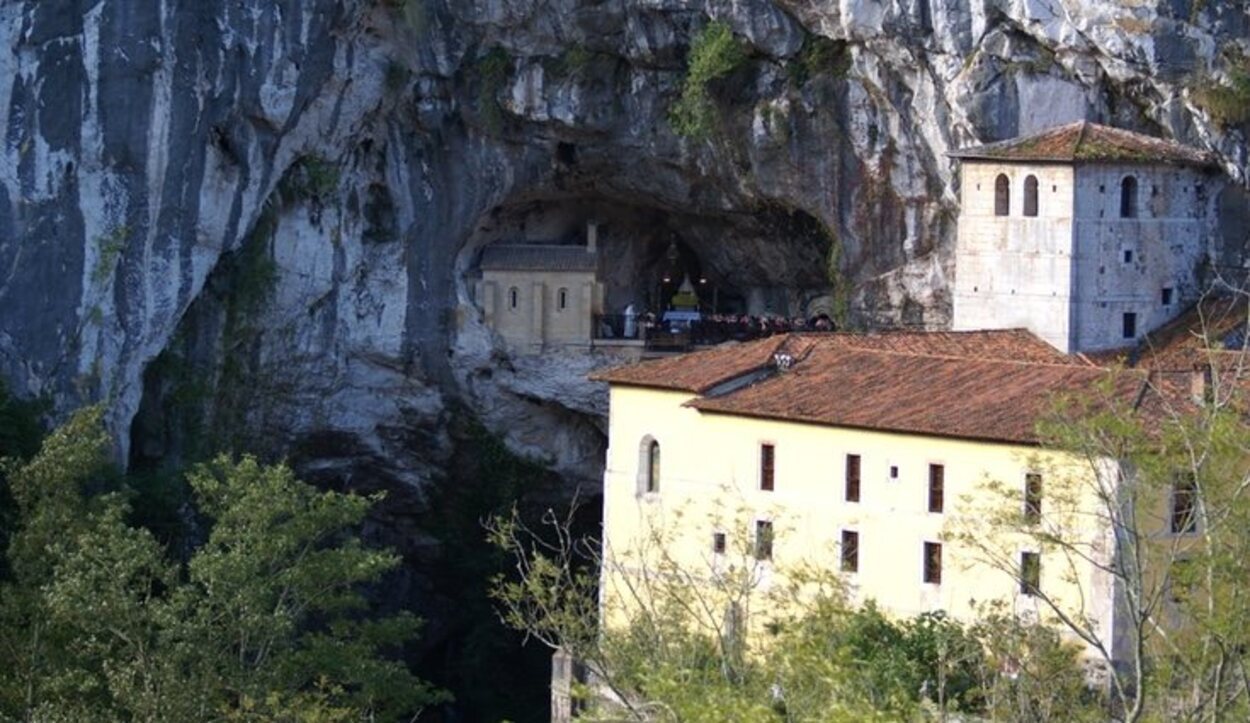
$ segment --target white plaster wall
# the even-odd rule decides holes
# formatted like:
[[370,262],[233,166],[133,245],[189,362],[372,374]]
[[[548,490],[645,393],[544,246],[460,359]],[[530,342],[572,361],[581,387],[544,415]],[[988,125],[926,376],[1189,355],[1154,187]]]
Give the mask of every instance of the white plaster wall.
[[[1027,328],[1062,351],[1070,350],[1070,309],[1073,191],[1073,167],[1054,164],[1006,164],[966,161],[962,164],[961,209],[957,239],[953,326],[955,330]],[[995,180],[1003,172],[1011,180],[1011,213],[1005,217],[994,216]],[[1025,179],[1031,174],[1038,179],[1038,217],[1023,216]]]
[[[1162,165],[1123,164],[1119,165],[1082,165],[1076,171],[1073,343],[1081,351],[1115,348],[1136,342],[1147,333],[1172,319],[1196,300],[1201,290],[1197,271],[1206,258],[1209,241],[1210,199],[1214,197],[1213,181],[1200,170]],[[1128,174],[1137,177],[1137,217],[1121,218],[1121,182]],[[1123,333],[1123,315],[1129,312],[1137,314],[1136,335],[1126,338]],[[1173,288],[1171,304],[1163,304],[1163,288]]]

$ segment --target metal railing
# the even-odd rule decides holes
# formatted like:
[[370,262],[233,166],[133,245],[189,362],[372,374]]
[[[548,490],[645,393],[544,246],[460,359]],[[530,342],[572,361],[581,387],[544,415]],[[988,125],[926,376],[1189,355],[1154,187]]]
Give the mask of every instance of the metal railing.
[[716,345],[728,341],[748,341],[791,332],[819,332],[834,331],[834,326],[826,321],[815,323],[772,317],[713,315],[696,321],[680,322],[664,322],[651,315],[600,314],[594,318],[594,339],[641,340],[647,349],[680,351],[696,346]]

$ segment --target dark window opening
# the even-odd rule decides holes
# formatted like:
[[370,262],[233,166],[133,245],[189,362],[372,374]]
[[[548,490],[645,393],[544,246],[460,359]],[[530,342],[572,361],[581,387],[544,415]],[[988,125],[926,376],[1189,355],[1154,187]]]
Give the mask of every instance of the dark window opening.
[[1135,218],[1138,214],[1138,205],[1137,200],[1138,190],[1138,186],[1136,178],[1132,176],[1126,176],[1121,183],[1120,214],[1121,218]]
[[771,560],[773,555],[773,526],[771,521],[760,520],[756,522],[755,557],[758,560]]
[[861,475],[861,460],[859,455],[849,454],[846,457],[845,482],[845,499],[849,502],[860,502]]
[[716,554],[725,554],[727,545],[726,536],[725,532],[715,532],[713,535],[713,552]]
[[1025,178],[1023,213],[1025,217],[1036,217],[1039,215],[1038,210],[1038,182],[1035,176],[1031,175]]
[[928,500],[928,511],[931,513],[942,513],[944,505],[944,466],[939,464],[929,464],[929,471]]
[[1130,249],[1124,249],[1123,252],[1123,262],[1127,264],[1132,263],[1134,256],[1134,252]]
[[1136,335],[1136,314],[1132,312],[1127,312],[1123,314],[1122,325],[1122,335],[1124,339],[1133,339]]
[[568,289],[560,288],[557,294],[557,308],[562,311],[566,309],[568,304]]
[[843,530],[841,534],[841,570],[845,572],[849,572],[853,573],[858,571],[858,556],[859,534],[855,531]]
[[1198,501],[1196,483],[1192,474],[1186,473],[1177,476],[1173,484],[1170,523],[1170,531],[1174,534],[1194,533],[1197,529],[1197,505]]
[[1029,524],[1035,524],[1040,521],[1042,505],[1042,475],[1038,473],[1027,473],[1025,482],[1024,513],[1025,522]]
[[647,447],[647,461],[645,491],[649,493],[654,493],[659,491],[660,481],[660,446],[657,441],[651,440]]
[[995,216],[1008,216],[1010,213],[1010,182],[1008,178],[1005,174],[1000,174],[997,178],[995,184]]
[[1173,303],[1173,287],[1163,287],[1161,291],[1161,297],[1162,305],[1169,306]]
[[923,571],[923,579],[925,583],[934,584],[940,584],[942,579],[942,546],[940,543],[924,542]]
[[760,450],[760,489],[766,491],[770,491],[774,490],[775,482],[775,447],[771,444],[762,444]]
[[508,298],[509,308],[514,310],[518,308],[519,302],[519,290],[515,287],[511,287],[508,292],[509,294]]
[[897,480],[899,476],[899,467],[896,465],[891,465],[889,468],[889,478],[892,480]]
[[1032,596],[1037,595],[1040,589],[1040,554],[1033,552],[1021,552],[1019,577],[1021,594]]

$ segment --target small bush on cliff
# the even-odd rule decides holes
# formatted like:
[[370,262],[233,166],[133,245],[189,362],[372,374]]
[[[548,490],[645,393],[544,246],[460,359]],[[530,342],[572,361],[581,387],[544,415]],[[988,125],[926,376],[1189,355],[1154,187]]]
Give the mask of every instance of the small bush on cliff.
[[506,84],[511,67],[511,59],[506,50],[496,45],[477,61],[475,70],[479,80],[479,88],[477,100],[477,111],[485,129],[491,133],[497,133],[502,129],[504,118],[504,108],[499,104],[498,96]]
[[1193,91],[1193,99],[1196,104],[1211,116],[1218,125],[1225,128],[1241,125],[1250,122],[1250,58],[1242,58],[1231,67],[1229,73],[1229,81],[1227,85],[1211,82],[1201,85]]
[[411,616],[370,619],[359,586],[376,582],[399,562],[392,553],[365,548],[354,534],[373,500],[331,492],[321,493],[296,480],[288,468],[220,458],[187,476],[200,512],[210,521],[206,540],[185,564],[171,558],[149,531],[126,523],[128,506],[107,463],[108,440],[98,408],[82,411],[46,439],[39,453],[26,464],[6,463],[18,517],[6,555],[12,573],[0,584],[0,648],[6,655],[0,670],[0,720],[306,720],[310,721],[389,720],[414,713],[440,696],[380,650],[409,640],[417,624]]
[[727,76],[741,65],[746,59],[746,50],[726,23],[716,21],[709,24],[695,37],[688,55],[688,67],[682,90],[681,96],[673,107],[670,116],[670,122],[677,133],[688,138],[699,139],[708,137],[714,128],[716,120],[716,108],[709,86],[712,81]]

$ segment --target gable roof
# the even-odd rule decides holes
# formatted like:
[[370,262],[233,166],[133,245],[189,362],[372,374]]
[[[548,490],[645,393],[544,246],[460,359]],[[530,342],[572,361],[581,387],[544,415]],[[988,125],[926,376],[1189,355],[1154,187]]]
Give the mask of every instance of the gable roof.
[[496,244],[483,248],[480,266],[481,270],[526,271],[579,271],[594,272],[597,268],[597,253],[590,251],[586,246],[576,245],[532,244]]
[[[790,370],[726,396],[700,398],[687,403],[700,411],[886,431],[1024,444],[1040,443],[1035,424],[1050,410],[1053,395],[1079,392],[1110,378],[1111,371],[1083,364],[1046,364],[860,349],[820,349]],[[1144,382],[1144,375],[1132,374],[1123,393],[1129,394]]]
[[949,152],[950,157],[971,160],[1080,163],[1099,162],[1163,164],[1209,166],[1215,163],[1213,156],[1207,152],[1172,141],[1143,134],[1084,121],[1049,128],[1039,133]]
[[772,365],[773,356],[790,337],[780,335],[743,343],[729,342],[710,348],[676,356],[654,359],[595,372],[590,375],[591,380],[629,386],[635,386],[700,394],[731,380]]
[[[987,331],[790,334],[739,344],[731,343],[693,353],[633,364],[596,373],[590,378],[618,385],[685,391],[696,396],[684,404],[702,412],[903,433],[1030,445],[1041,443],[1035,425],[1052,410],[1052,399],[1065,395],[1084,395],[1106,382],[1111,396],[1152,418],[1162,419],[1188,401],[1187,377],[1134,369],[1122,370],[1097,365],[1084,355],[1063,355],[1024,329]],[[777,370],[775,354],[790,355],[792,362],[785,371]]]
[[700,394],[741,376],[772,366],[774,354],[785,353],[797,359],[806,357],[814,350],[872,350],[954,357],[1008,360],[1058,364],[1087,364],[1083,359],[1062,354],[1027,330],[1006,330],[955,332],[890,331],[874,333],[793,333],[742,343],[732,342],[684,355],[644,361],[593,373],[589,379],[615,384],[690,392]]

